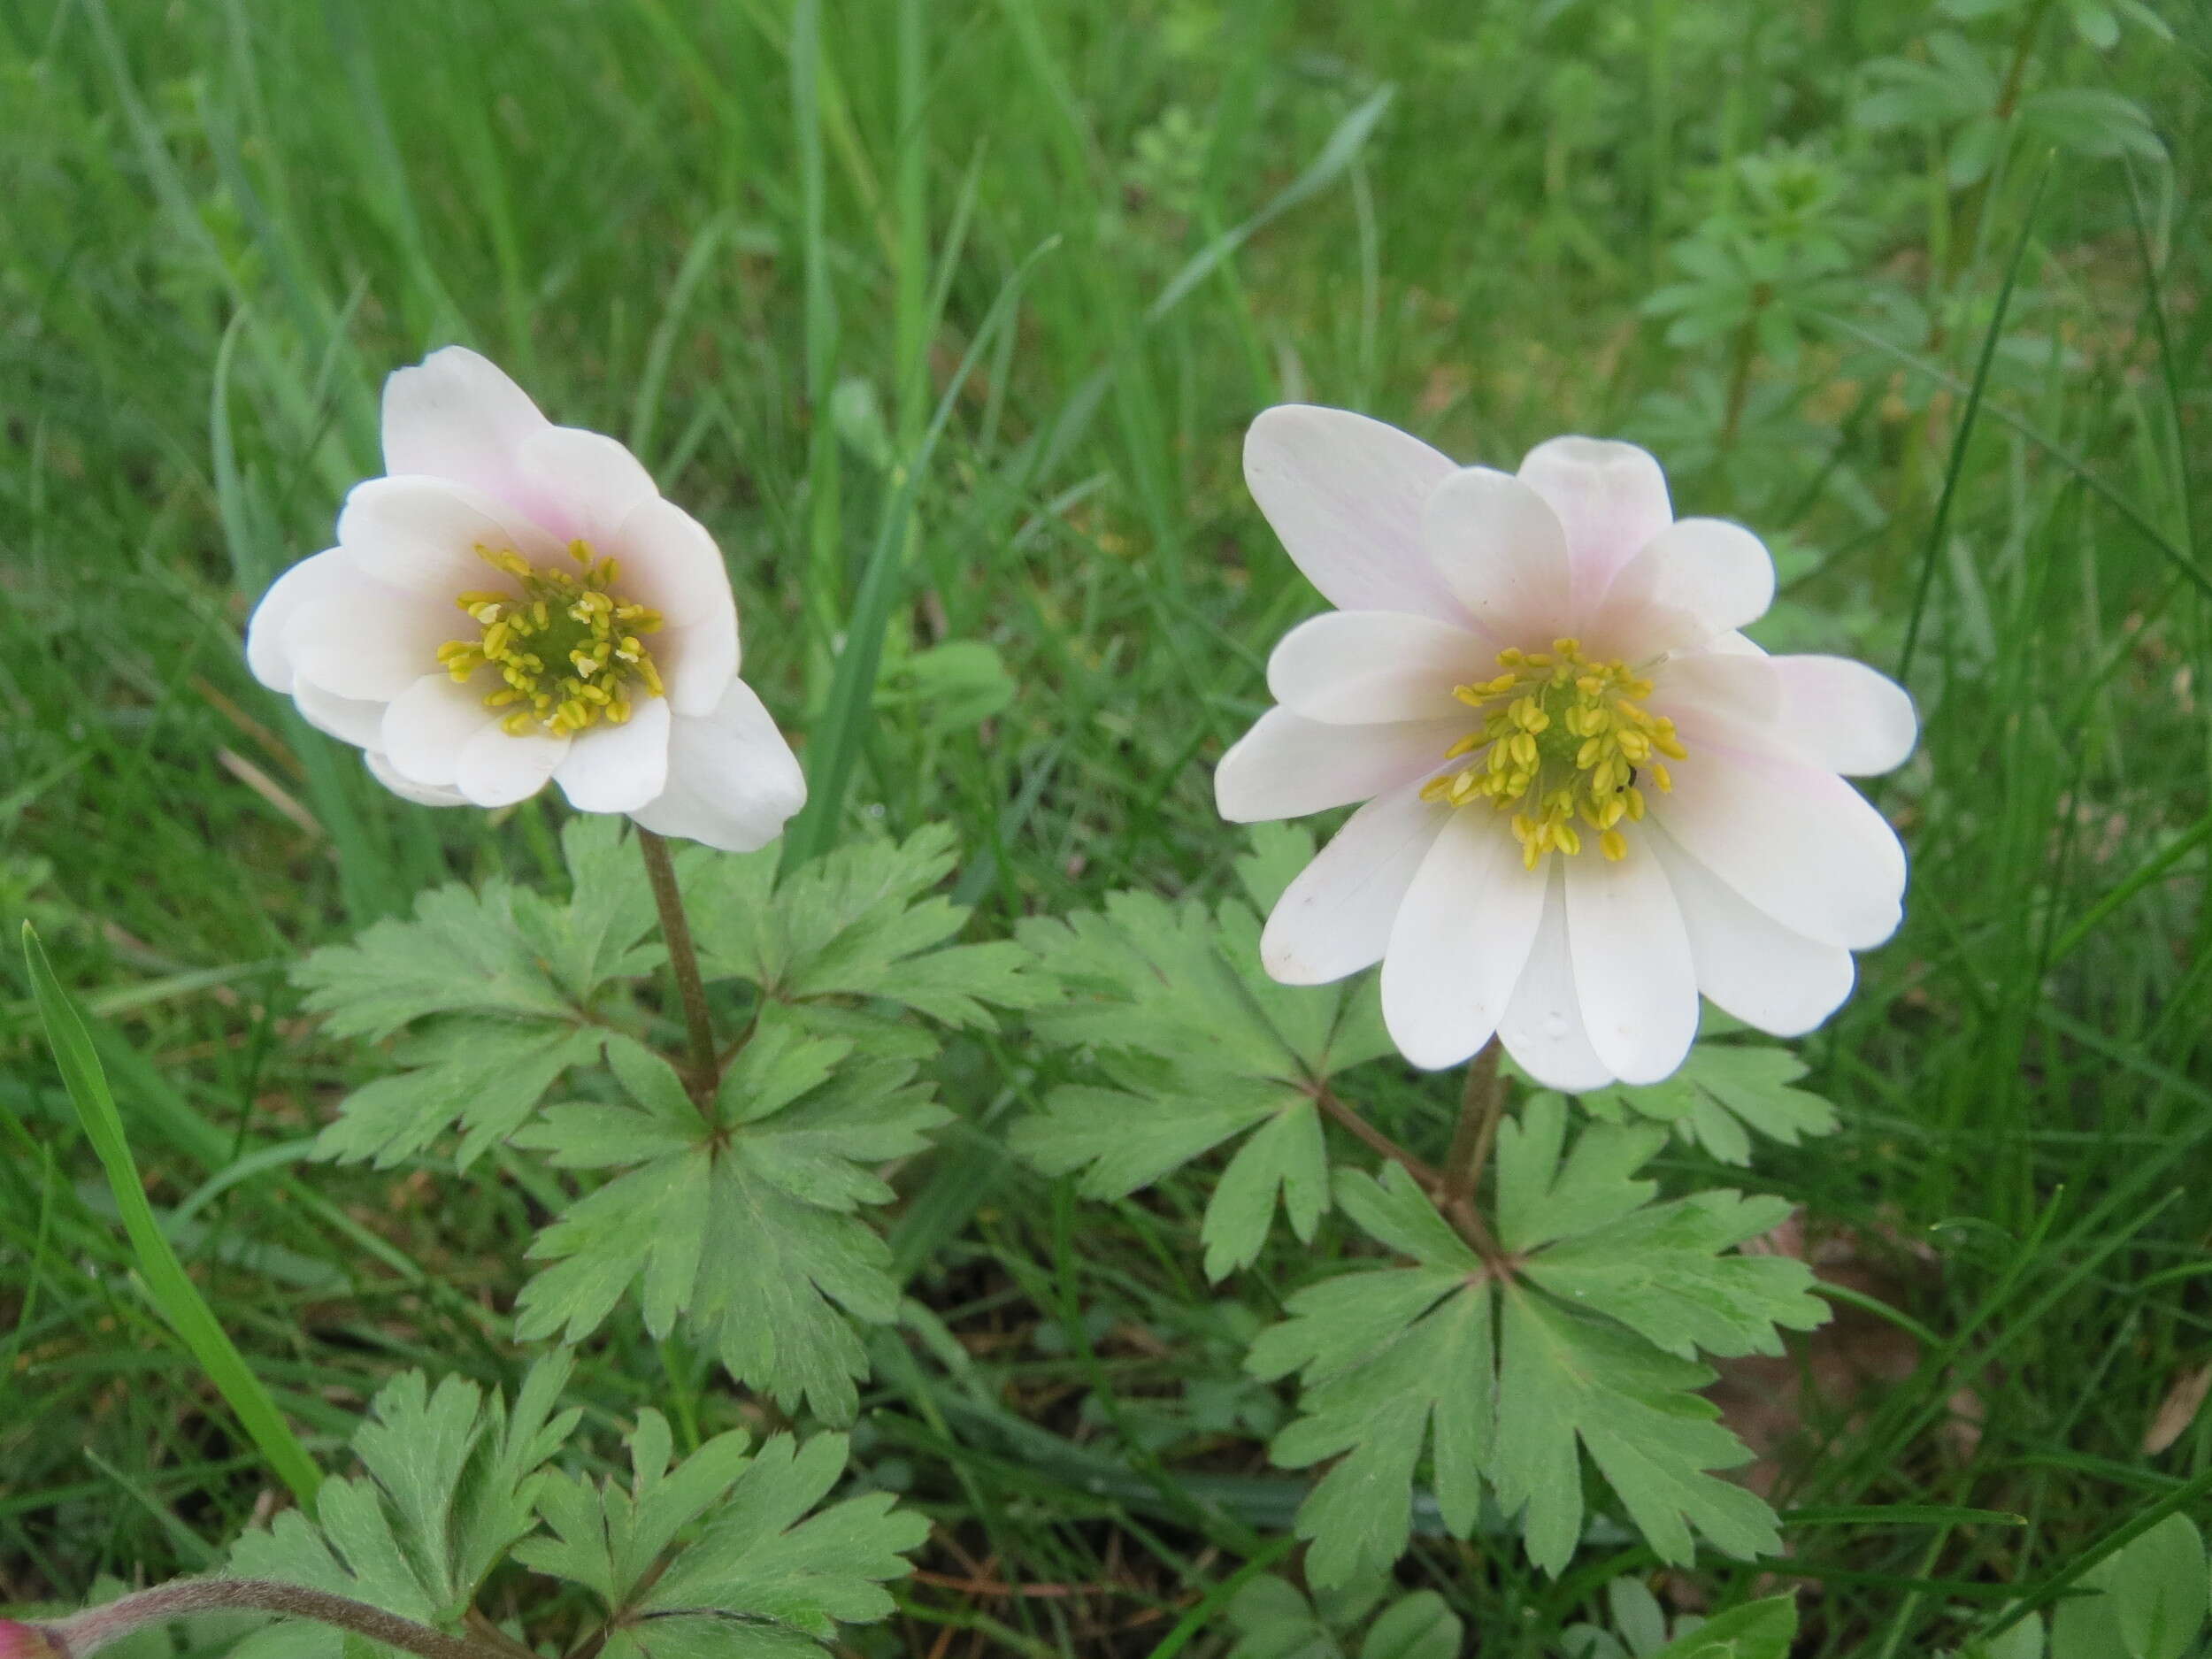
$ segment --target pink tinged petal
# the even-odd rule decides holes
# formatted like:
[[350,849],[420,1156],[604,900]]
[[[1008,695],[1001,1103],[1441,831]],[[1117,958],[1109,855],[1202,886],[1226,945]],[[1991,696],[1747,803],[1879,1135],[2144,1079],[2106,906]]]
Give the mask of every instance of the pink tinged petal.
[[452,788],[418,783],[397,772],[386,757],[373,750],[367,750],[364,757],[369,772],[388,790],[414,803],[435,807],[451,807],[469,804],[466,798]]
[[498,683],[486,672],[466,684],[456,682],[443,671],[419,677],[386,708],[377,745],[391,769],[420,786],[451,788],[458,774],[461,755],[472,741],[488,729],[496,730],[501,714],[485,706],[485,695]]
[[1903,850],[1893,828],[1852,787],[1832,773],[1756,753],[1708,745],[1671,766],[1672,793],[1647,793],[1652,812],[1685,852],[1758,909],[1789,930],[1824,945],[1856,950],[1879,944],[1895,930],[1907,873]]
[[1595,1053],[1583,1021],[1569,948],[1562,857],[1546,859],[1545,902],[1528,958],[1499,1028],[1500,1041],[1517,1064],[1540,1086],[1569,1092],[1583,1092],[1615,1081],[1615,1074]]
[[380,701],[357,700],[336,696],[311,681],[299,680],[293,688],[296,705],[303,717],[316,728],[357,748],[369,749],[379,743],[382,720],[388,704]]
[[520,457],[532,516],[563,539],[583,538],[596,545],[609,539],[631,509],[659,494],[651,476],[626,447],[613,438],[582,428],[550,425],[530,435],[521,444]]
[[1279,703],[1295,713],[1324,724],[1358,725],[1448,718],[1461,707],[1451,695],[1455,684],[1489,677],[1495,656],[1482,639],[1463,628],[1410,614],[1378,611],[1335,611],[1317,616],[1296,626],[1278,644],[1268,663],[1269,688]]
[[1591,1044],[1599,1059],[1626,1084],[1650,1084],[1677,1071],[1695,1036],[1698,1021],[1697,987],[1689,941],[1671,885],[1661,863],[1635,837],[1624,859],[1605,860],[1595,849],[1565,859],[1566,920],[1575,985]]
[[786,821],[804,805],[807,787],[797,760],[761,701],[742,681],[733,681],[714,710],[705,717],[675,717],[670,726],[668,787],[658,798],[629,814],[637,824],[664,835],[690,840],[728,852],[750,852],[776,839]]
[[1577,603],[1587,608],[1603,593],[1617,572],[1673,520],[1663,471],[1648,453],[1632,444],[1567,435],[1540,445],[1525,457],[1517,475],[1550,504],[1563,526],[1574,572]]
[[1466,733],[1469,723],[1462,718],[1356,726],[1325,725],[1278,707],[1268,711],[1223,756],[1214,777],[1217,810],[1232,822],[1250,822],[1295,817],[1366,800],[1437,770],[1449,747]]
[[536,729],[514,736],[495,724],[477,732],[459,750],[454,787],[475,806],[492,808],[513,804],[539,792],[565,757],[572,741],[565,736],[556,737]]
[[1855,981],[1855,961],[1848,950],[1814,942],[1775,922],[1678,848],[1665,832],[1651,825],[1635,841],[1636,856],[1649,848],[1665,870],[1680,908],[1700,992],[1728,1014],[1762,1031],[1785,1037],[1801,1035],[1824,1021],[1847,998]]
[[1771,557],[1755,536],[1740,526],[1717,519],[1693,518],[1679,521],[1654,539],[1618,572],[1586,632],[1594,649],[1636,663],[1667,651],[1699,647],[1763,615],[1773,597],[1775,576]]
[[[514,550],[536,566],[569,565],[563,543],[515,509],[483,493],[439,478],[394,476],[364,481],[349,493],[339,520],[339,541],[364,573],[384,582],[436,600],[449,608],[458,593],[506,588],[509,580],[477,551]],[[471,625],[455,610],[452,618],[465,630]]]
[[554,775],[572,806],[583,812],[629,812],[645,805],[665,792],[669,772],[671,715],[668,702],[659,697],[634,703],[631,718],[620,726],[602,722],[577,733]]
[[1778,721],[1789,743],[1810,764],[1847,776],[1876,775],[1892,770],[1909,758],[1917,740],[1917,720],[1912,700],[1901,687],[1871,668],[1850,659],[1806,654],[1768,658],[1784,689]]
[[1543,870],[1529,871],[1504,819],[1483,805],[1454,810],[1408,889],[1389,936],[1381,979],[1382,1010],[1392,1038],[1410,1064],[1438,1070],[1466,1061],[1496,1033],[1526,967],[1546,906],[1548,879]]
[[331,549],[294,565],[280,575],[260,600],[249,620],[246,642],[247,662],[257,680],[272,690],[289,693],[293,688],[293,666],[284,645],[284,632],[293,614],[309,603],[341,590],[356,581],[354,568],[342,549]]
[[1340,979],[1380,961],[1408,887],[1454,809],[1419,800],[1419,785],[1407,785],[1379,796],[1353,815],[1284,892],[1269,917],[1261,941],[1262,962],[1270,977],[1287,985],[1317,985]]
[[1553,639],[1572,632],[1572,588],[1566,537],[1559,518],[1541,495],[1518,480],[1484,467],[1457,471],[1431,495],[1423,511],[1422,536],[1427,556],[1460,603],[1496,642],[1528,649],[1547,649]]
[[297,680],[311,680],[335,696],[388,702],[437,664],[437,648],[468,627],[467,620],[451,607],[356,574],[348,582],[300,606],[286,619],[282,644]]
[[1450,459],[1411,435],[1366,417],[1339,410],[1295,404],[1269,408],[1254,419],[1244,443],[1243,465],[1248,488],[1295,564],[1324,596],[1339,609],[1397,611],[1463,623],[1464,615],[1421,549],[1421,507],[1430,493],[1455,470]]
[[386,471],[392,474],[420,474],[456,480],[521,509],[528,493],[521,463],[522,443],[550,424],[524,391],[488,359],[462,347],[449,347],[430,354],[419,366],[398,370],[387,380],[383,395],[382,429]]
[[718,707],[740,662],[735,603],[721,554],[710,534],[683,510],[655,495],[629,508],[603,551],[618,555],[621,572],[615,586],[622,596],[660,611],[666,631],[644,641],[662,672],[674,713],[680,716],[703,716]]

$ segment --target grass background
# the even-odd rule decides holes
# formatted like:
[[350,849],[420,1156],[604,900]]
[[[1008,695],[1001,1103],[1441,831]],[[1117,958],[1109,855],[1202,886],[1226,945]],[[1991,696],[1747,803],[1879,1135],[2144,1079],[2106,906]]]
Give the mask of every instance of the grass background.
[[[25,0],[0,19],[0,911],[30,916],[88,1007],[157,1206],[224,1321],[310,1436],[338,1433],[382,1376],[410,1364],[511,1379],[504,1310],[544,1192],[518,1161],[380,1177],[299,1164],[303,1137],[374,1057],[338,1052],[297,1017],[285,965],[453,875],[554,870],[551,802],[494,818],[403,806],[244,673],[242,618],[276,571],[325,544],[342,490],[373,470],[380,376],[448,340],[489,351],[559,419],[620,434],[723,541],[744,608],[749,676],[802,742],[818,795],[801,841],[950,819],[977,937],[1121,887],[1221,891],[1237,841],[1211,813],[1209,764],[1263,706],[1265,650],[1315,603],[1242,492],[1237,444],[1256,409],[1290,397],[1359,407],[1495,465],[1559,430],[1638,436],[1670,463],[1680,511],[1742,513],[1776,545],[1786,587],[1765,638],[1907,664],[1927,739],[1909,771],[1877,787],[1916,858],[1908,924],[1808,1053],[1847,1127],[1814,1152],[1763,1156],[1755,1178],[1859,1237],[1858,1263],[1937,1340],[1870,1394],[1815,1389],[1786,1504],[1962,1503],[2021,1513],[2025,1528],[1818,1525],[1794,1534],[1814,1653],[1924,1653],[1983,1585],[2033,1581],[2212,1463],[2212,1417],[2149,1455],[2146,1430],[2212,1351],[2212,1101],[2206,606],[2203,172],[2212,15],[2169,5],[2173,40],[2085,4],[1501,4],[854,3]],[[1259,1453],[1268,1405],[1235,1364],[1266,1311],[1197,1288],[1194,1200],[1083,1209],[969,1137],[947,1153],[975,1214],[913,1281],[964,1349],[883,1348],[863,1456],[943,1522],[893,1641],[926,1651],[1146,1651],[1296,1498]],[[12,949],[0,998],[0,1601],[206,1566],[271,1484],[132,1284],[112,1208],[47,1063]],[[1428,1541],[1402,1575],[1442,1589],[1497,1652],[1542,1653],[1625,1555],[1548,1586],[1500,1553]],[[739,1408],[695,1358],[604,1337],[582,1386],[610,1420],[650,1400],[710,1430]],[[1784,273],[1734,325],[1723,273],[1673,326],[1644,302],[1695,273],[1676,252],[1749,221]],[[1977,178],[1960,114],[1881,119],[1882,58],[1915,63],[1996,111],[1995,169]],[[2127,96],[2166,154],[2114,155],[2112,117],[2038,128],[2030,101],[2052,88]],[[947,1096],[979,1115],[1025,1087],[1015,1046],[951,1056]],[[1378,1110],[1440,1142],[1449,1083],[1378,1078]],[[1104,1447],[1148,1479],[1102,1494],[1078,1454]],[[1761,168],[1781,157],[1815,183],[1763,209]],[[1720,1605],[1755,1579],[1720,1565],[1678,1587]],[[963,1581],[1092,1587],[1013,1597]]]

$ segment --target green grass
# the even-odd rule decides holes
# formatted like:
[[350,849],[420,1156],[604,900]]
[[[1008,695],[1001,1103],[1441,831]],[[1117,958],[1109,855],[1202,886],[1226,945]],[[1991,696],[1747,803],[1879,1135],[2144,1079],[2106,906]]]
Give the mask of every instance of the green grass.
[[[2141,1441],[2167,1390],[2212,1354],[2212,620],[2204,547],[2210,19],[2176,0],[2171,46],[2134,27],[2103,51],[2039,0],[1959,26],[2017,85],[2115,90],[2148,111],[2171,163],[2086,155],[2022,128],[1988,181],[1951,185],[1938,138],[1853,119],[1873,58],[1925,55],[1926,8],[1896,0],[1795,6],[1297,7],[1275,0],[870,4],[31,0],[0,11],[0,910],[30,915],[88,1012],[151,1195],[205,1296],[311,1448],[326,1448],[380,1378],[409,1364],[511,1379],[506,1312],[545,1194],[518,1159],[378,1176],[300,1164],[301,1141],[369,1065],[301,1021],[284,965],[450,876],[555,867],[551,801],[495,819],[403,806],[244,672],[242,618],[275,571],[324,545],[343,488],[373,470],[381,374],[451,339],[489,351],[559,419],[621,434],[723,541],[741,596],[749,677],[803,742],[818,795],[798,851],[880,821],[956,825],[977,937],[1122,887],[1217,890],[1238,841],[1211,813],[1209,764],[1263,706],[1265,651],[1315,602],[1243,494],[1237,445],[1253,411],[1289,396],[1360,407],[1493,465],[1561,430],[1639,436],[1672,466],[1679,508],[1745,515],[1785,563],[1770,641],[1909,662],[1927,732],[1921,756],[1877,790],[1915,856],[1908,924],[1808,1053],[1847,1126],[1817,1151],[1762,1159],[1755,1179],[1865,1237],[1939,1348],[1850,1411],[1816,1404],[1786,1504],[1957,1504],[2022,1514],[2026,1527],[1811,1525],[1796,1534],[1811,1653],[1916,1655],[1947,1639],[1970,1595],[1910,1583],[2035,1583],[2212,1465],[2212,1415],[2154,1456]],[[1146,1652],[1286,1523],[1298,1485],[1268,1470],[1237,1360],[1261,1314],[1202,1287],[1192,1179],[1143,1204],[1080,1206],[996,1150],[1033,1076],[1012,1037],[950,1056],[951,1150],[906,1175],[901,1252],[938,1340],[879,1342],[864,1458],[941,1522],[933,1574],[1091,1590],[1020,1598],[918,1584],[894,1640],[928,1650]],[[0,999],[0,1601],[205,1566],[272,1481],[150,1302],[12,963]],[[1666,250],[1745,202],[1741,161],[1775,142],[1818,157],[1846,186],[1824,214],[1849,256],[1786,330],[1672,342],[1640,303],[1678,275]],[[1404,1563],[1508,1652],[1540,1653],[1621,1557],[1549,1586],[1498,1551],[1425,1543]],[[589,1348],[579,1395],[615,1417],[651,1401],[700,1433],[741,1409],[698,1357],[621,1329]],[[988,644],[1018,688],[987,721],[912,689],[916,651],[945,640]],[[1374,1071],[1377,1113],[1438,1138],[1448,1088]],[[1692,1578],[1717,1603],[1755,1578],[1723,1563]]]

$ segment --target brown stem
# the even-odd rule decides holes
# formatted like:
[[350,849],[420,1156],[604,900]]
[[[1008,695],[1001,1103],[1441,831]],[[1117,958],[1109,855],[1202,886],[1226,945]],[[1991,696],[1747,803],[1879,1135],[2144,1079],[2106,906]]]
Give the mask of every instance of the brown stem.
[[1471,1061],[1463,1090],[1460,1115],[1445,1166],[1438,1201],[1446,1209],[1473,1197],[1502,1110],[1504,1091],[1499,1072],[1500,1046],[1494,1035]]
[[45,1633],[58,1645],[62,1659],[86,1659],[103,1647],[145,1625],[202,1612],[256,1610],[308,1619],[345,1629],[426,1659],[502,1659],[499,1651],[401,1617],[377,1608],[319,1590],[272,1580],[211,1578],[173,1582],[132,1594],[45,1627]]
[[721,1071],[703,979],[667,843],[663,837],[640,826],[635,832],[655,899],[670,964],[677,985],[688,1033],[689,1056],[687,1088],[694,1103],[711,1124],[711,1105],[718,1088]]
[[1314,1098],[1322,1111],[1375,1152],[1406,1169],[1426,1191],[1434,1192],[1443,1179],[1438,1170],[1409,1153],[1363,1118],[1358,1112],[1325,1087],[1315,1090]]

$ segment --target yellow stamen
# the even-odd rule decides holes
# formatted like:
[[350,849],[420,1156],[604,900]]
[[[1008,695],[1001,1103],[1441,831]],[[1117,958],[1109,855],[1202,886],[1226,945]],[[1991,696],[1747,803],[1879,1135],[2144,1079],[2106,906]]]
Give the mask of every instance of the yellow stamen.
[[1497,677],[1455,687],[1455,697],[1476,711],[1479,724],[1449,748],[1445,757],[1468,763],[1431,780],[1422,797],[1458,806],[1482,800],[1508,814],[1526,868],[1533,870],[1550,851],[1576,856],[1586,841],[1574,819],[1597,833],[1596,847],[1609,861],[1625,858],[1630,846],[1619,826],[1642,822],[1647,806],[1639,781],[1668,792],[1672,778],[1655,757],[1687,757],[1671,721],[1644,708],[1653,682],[1618,660],[1597,661],[1585,656],[1578,641],[1563,637],[1544,652],[1502,651]]
[[534,567],[514,549],[476,549],[487,564],[513,579],[519,590],[473,590],[457,595],[455,603],[483,630],[480,638],[450,641],[438,648],[437,658],[457,681],[468,681],[480,669],[491,668],[501,683],[484,698],[488,709],[508,710],[499,723],[511,734],[572,735],[599,723],[625,724],[634,714],[633,686],[655,698],[665,695],[659,671],[638,638],[664,626],[660,614],[610,591],[620,568],[612,557],[597,558],[588,543],[579,540],[565,549],[580,571]]

